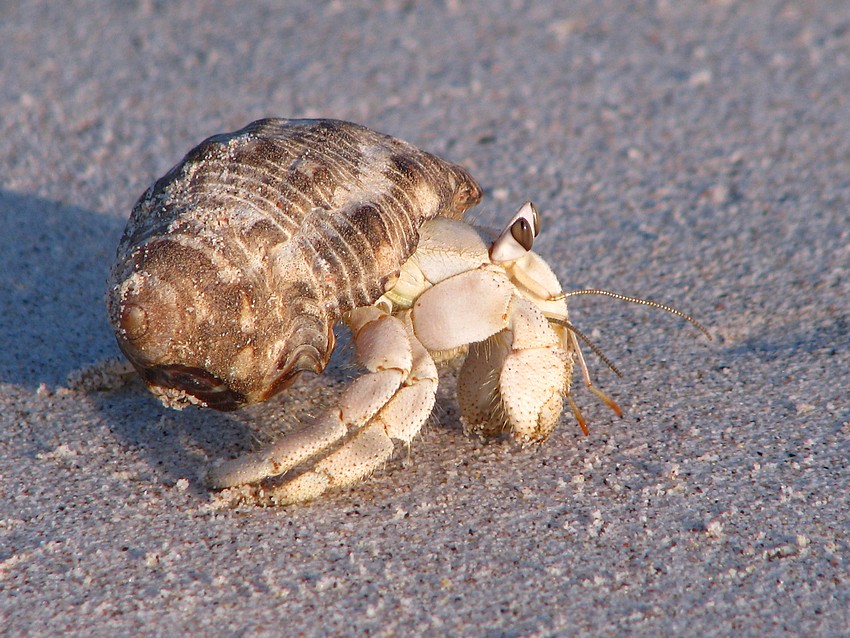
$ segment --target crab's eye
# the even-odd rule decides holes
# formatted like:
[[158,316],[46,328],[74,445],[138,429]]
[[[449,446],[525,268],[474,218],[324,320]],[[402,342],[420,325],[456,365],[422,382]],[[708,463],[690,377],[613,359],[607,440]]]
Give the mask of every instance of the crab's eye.
[[524,218],[520,218],[510,226],[510,231],[512,236],[526,251],[530,251],[533,245],[534,235],[530,223]]
[[490,248],[490,259],[495,262],[506,262],[515,260],[521,257],[532,249],[534,239],[539,233],[539,217],[537,211],[531,202],[527,202],[517,212]]

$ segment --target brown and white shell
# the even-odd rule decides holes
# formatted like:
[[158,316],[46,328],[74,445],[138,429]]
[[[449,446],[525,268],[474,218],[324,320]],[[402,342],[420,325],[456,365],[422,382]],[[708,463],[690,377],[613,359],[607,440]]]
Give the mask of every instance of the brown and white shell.
[[439,215],[458,219],[481,199],[481,189],[465,170],[392,137],[343,121],[264,119],[233,133],[210,136],[150,188],[136,203],[117,251],[107,295],[108,316],[120,347],[156,395],[175,408],[195,402],[225,411],[264,400],[287,386],[302,371],[322,371],[334,346],[333,326],[345,311],[373,303],[393,282],[400,267],[416,249],[422,222]]

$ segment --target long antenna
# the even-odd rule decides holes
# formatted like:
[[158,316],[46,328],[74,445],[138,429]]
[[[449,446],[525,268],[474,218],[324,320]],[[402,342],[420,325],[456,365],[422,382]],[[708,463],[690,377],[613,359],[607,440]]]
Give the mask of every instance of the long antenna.
[[[559,299],[581,295],[600,295],[610,297],[619,300],[647,306],[663,310],[687,320],[710,340],[712,340],[712,336],[704,326],[692,317],[670,306],[653,301],[600,289],[583,289],[574,291],[564,292],[552,298]],[[573,326],[567,326],[569,329],[574,330]]]

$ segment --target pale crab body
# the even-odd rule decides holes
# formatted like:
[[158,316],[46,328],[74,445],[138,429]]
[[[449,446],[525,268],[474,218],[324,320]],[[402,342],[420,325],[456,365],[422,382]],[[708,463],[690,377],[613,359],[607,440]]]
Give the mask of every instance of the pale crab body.
[[[438,218],[424,224],[418,249],[402,268],[399,282],[376,303],[390,303],[395,311],[408,309],[413,334],[439,363],[462,352],[466,355],[459,379],[458,396],[466,432],[482,435],[505,431],[522,444],[546,439],[560,414],[560,394],[568,394],[573,362],[573,339],[564,324],[568,321],[566,302],[555,274],[541,257],[518,244],[510,232],[512,225],[527,223],[533,237],[540,223],[530,202],[521,208],[499,237],[491,238],[486,230],[452,220]],[[543,415],[537,407],[525,412],[522,404],[540,400],[542,405],[551,400],[554,416]],[[500,262],[498,251],[507,244],[513,245],[508,259]],[[513,375],[536,369],[530,378],[512,378]],[[547,318],[555,318],[564,323],[551,323]]]
[[283,480],[263,487],[264,498],[279,504],[314,498],[328,489],[348,485],[366,476],[389,459],[398,443],[409,445],[432,412],[438,383],[436,364],[470,347],[458,378],[458,398],[466,431],[480,436],[506,433],[522,444],[546,440],[561,414],[562,397],[568,394],[573,361],[572,335],[562,324],[551,324],[548,316],[567,322],[566,306],[556,276],[540,257],[522,247],[509,262],[494,261],[492,254],[505,244],[517,244],[510,232],[512,224],[537,224],[535,210],[528,203],[500,236],[490,245],[477,229],[461,221],[436,218],[422,225],[417,250],[403,266],[396,284],[373,305],[348,312],[344,319],[353,333],[358,361],[368,371],[347,388],[336,407],[323,414],[312,424],[285,437],[271,447],[222,464],[209,473],[211,485],[221,488],[256,482],[283,474]]

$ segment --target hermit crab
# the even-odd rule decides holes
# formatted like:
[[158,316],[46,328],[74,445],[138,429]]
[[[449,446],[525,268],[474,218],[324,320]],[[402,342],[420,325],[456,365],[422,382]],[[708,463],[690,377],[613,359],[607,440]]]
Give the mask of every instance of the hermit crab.
[[365,369],[332,408],[269,447],[213,467],[207,480],[214,489],[255,483],[271,503],[303,501],[364,478],[389,459],[400,442],[409,446],[433,410],[438,380],[436,364],[465,355],[458,377],[457,395],[465,431],[482,437],[505,433],[521,444],[543,442],[556,426],[565,397],[581,426],[586,427],[570,392],[574,361],[578,361],[587,386],[619,413],[616,404],[591,384],[578,342],[586,338],[568,321],[567,295],[599,293],[660,307],[695,321],[668,307],[599,290],[564,293],[552,269],[531,248],[541,224],[533,204],[523,204],[501,232],[491,235],[461,220],[465,212],[480,201],[482,190],[464,169],[387,135],[343,121],[267,119],[204,141],[138,199],[119,246],[107,297],[108,314],[121,350],[164,404],[177,408],[192,404],[228,411],[267,399],[292,383],[302,371],[322,372],[334,346],[333,325],[342,320],[351,330],[359,363]]

